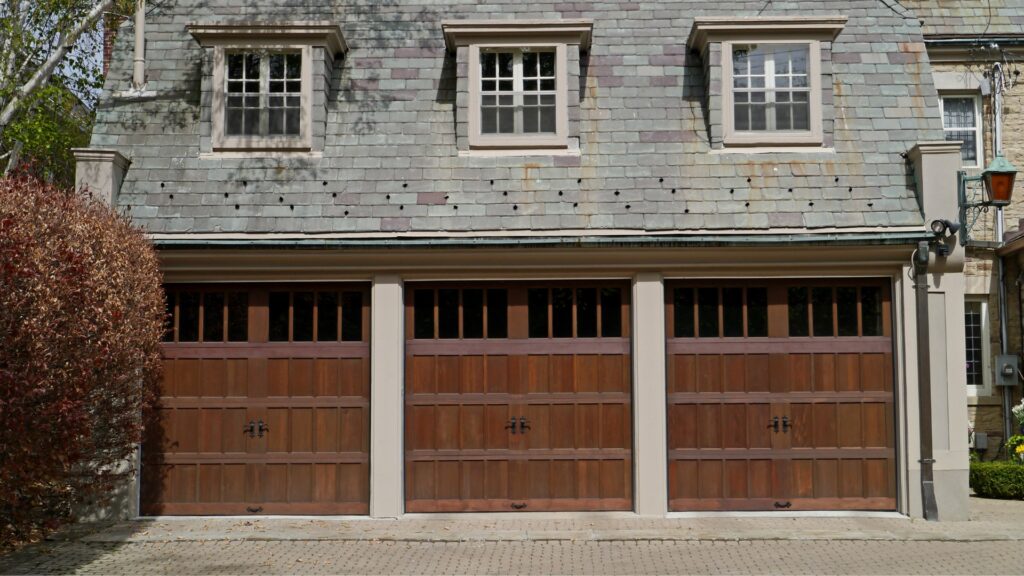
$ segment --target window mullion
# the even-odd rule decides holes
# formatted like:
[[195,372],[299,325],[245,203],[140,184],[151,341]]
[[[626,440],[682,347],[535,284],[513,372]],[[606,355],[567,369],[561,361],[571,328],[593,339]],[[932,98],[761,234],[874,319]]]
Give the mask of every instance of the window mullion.
[[268,54],[263,54],[260,60],[260,127],[259,132],[260,136],[266,136],[269,132],[269,86],[270,64],[270,58]]
[[523,53],[521,50],[514,53],[513,62],[513,77],[514,99],[514,130],[515,134],[523,134]]
[[766,93],[765,97],[766,105],[766,128],[770,131],[777,131],[775,106],[776,96],[775,92],[776,88],[775,75],[775,50],[767,50],[765,57],[765,81]]

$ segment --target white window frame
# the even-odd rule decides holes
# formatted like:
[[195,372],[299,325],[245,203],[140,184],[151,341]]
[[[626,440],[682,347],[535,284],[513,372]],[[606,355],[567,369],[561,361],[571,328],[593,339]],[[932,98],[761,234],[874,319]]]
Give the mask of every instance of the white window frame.
[[[764,38],[750,37],[723,41],[721,59],[722,65],[721,96],[722,108],[723,139],[725,146],[810,145],[823,145],[823,123],[821,45],[821,41],[789,37],[785,38]],[[808,46],[809,122],[809,131],[740,131],[735,128],[735,109],[733,81],[734,76],[733,57],[734,49],[760,44],[803,44]],[[774,76],[767,76],[766,81],[766,91],[770,89],[767,85],[774,85]],[[769,61],[766,61],[766,76],[768,73]]]
[[[252,42],[244,44],[218,45],[214,47],[213,70],[213,86],[211,118],[211,133],[214,151],[235,150],[288,150],[307,151],[311,149],[312,59],[312,49],[311,45]],[[227,86],[226,59],[228,54],[244,52],[283,53],[300,53],[302,58],[301,69],[301,93],[300,134],[296,136],[288,135],[266,136],[230,136],[226,134],[226,90]],[[269,80],[261,74],[261,85]],[[261,63],[261,67],[265,66],[268,59]]]
[[940,91],[939,97],[939,108],[940,118],[942,122],[944,135],[948,132],[960,132],[969,131],[962,128],[947,128],[945,125],[945,116],[944,111],[946,98],[971,99],[974,104],[975,117],[976,147],[976,153],[977,163],[973,165],[963,165],[962,167],[966,169],[981,169],[984,163],[984,142],[983,111],[981,95],[975,92]]
[[[981,323],[982,385],[967,385],[967,393],[969,397],[983,397],[992,395],[992,361],[988,296],[966,296],[965,301],[965,322],[967,304],[980,304]],[[963,344],[966,348],[966,324],[965,327],[965,340]],[[966,363],[964,367],[966,379]]]
[[[210,147],[214,153],[238,153],[244,156],[263,156],[280,152],[285,154],[313,152],[313,93],[314,48],[323,49],[326,61],[348,52],[348,47],[338,23],[330,20],[314,21],[259,21],[191,22],[185,27],[201,47],[205,48],[212,63],[212,78],[208,94],[203,93],[210,103],[209,123]],[[300,136],[230,137],[225,136],[226,52],[301,52]]]
[[[469,143],[471,148],[484,149],[563,149],[568,147],[568,107],[567,48],[565,43],[552,44],[548,43],[514,42],[516,43],[485,43],[473,44],[469,48]],[[514,65],[514,86],[521,86],[522,80],[521,53],[531,51],[555,51],[556,81],[555,97],[556,103],[556,133],[516,134],[486,134],[482,133],[481,83],[480,56],[481,52],[502,51],[518,52],[517,65]],[[521,122],[518,113],[516,123]]]

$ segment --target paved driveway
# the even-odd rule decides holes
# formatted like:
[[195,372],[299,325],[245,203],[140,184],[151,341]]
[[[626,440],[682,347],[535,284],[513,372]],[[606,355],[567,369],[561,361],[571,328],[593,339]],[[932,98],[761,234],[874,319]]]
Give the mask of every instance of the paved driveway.
[[972,500],[972,522],[937,524],[890,518],[775,518],[646,520],[616,516],[574,518],[535,516],[490,520],[469,517],[391,521],[327,519],[323,520],[269,519],[166,520],[133,522],[104,527],[82,528],[0,560],[1,574],[482,574],[577,573],[594,574],[689,573],[712,574],[745,573],[934,574],[1024,574],[1024,503]]

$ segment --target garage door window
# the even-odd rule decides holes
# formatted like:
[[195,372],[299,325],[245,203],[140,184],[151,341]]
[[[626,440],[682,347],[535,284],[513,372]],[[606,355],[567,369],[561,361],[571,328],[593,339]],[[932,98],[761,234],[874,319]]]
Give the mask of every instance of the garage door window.
[[439,289],[416,289],[413,295],[413,322],[415,339],[502,339],[508,337],[508,291],[504,289],[460,288],[443,288]]
[[768,333],[768,304],[767,289],[762,287],[707,287],[695,288],[688,287],[674,289],[673,294],[674,337],[679,338],[760,337],[766,337]]
[[788,287],[788,302],[789,336],[794,337],[832,337],[882,336],[882,297],[880,288],[871,286],[841,286],[837,287]]
[[248,315],[249,307],[248,294],[243,292],[187,290],[189,291],[167,291],[167,330],[164,337],[164,342],[244,342],[248,340]]
[[363,341],[362,293],[351,291],[274,291],[269,293],[269,342],[312,342]]
[[530,338],[602,338],[622,337],[622,291],[618,288],[601,288],[582,287],[578,288],[533,288],[528,290],[528,318]]

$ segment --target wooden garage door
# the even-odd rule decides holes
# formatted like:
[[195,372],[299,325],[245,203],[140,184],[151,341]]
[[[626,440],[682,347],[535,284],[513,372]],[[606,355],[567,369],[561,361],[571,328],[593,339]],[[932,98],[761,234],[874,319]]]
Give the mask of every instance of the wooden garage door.
[[410,512],[460,511],[627,510],[632,508],[632,434],[628,284],[561,283],[554,285],[476,285],[408,286],[406,298],[406,510]]
[[722,281],[669,284],[667,294],[669,374],[668,421],[670,508],[677,511],[708,510],[895,510],[896,482],[890,286],[888,280],[770,281]]
[[157,423],[148,427],[143,453],[142,514],[368,514],[369,345],[368,340],[369,292],[362,286],[334,285],[330,286],[206,287],[173,286],[168,288],[171,323],[164,346],[165,372]]

